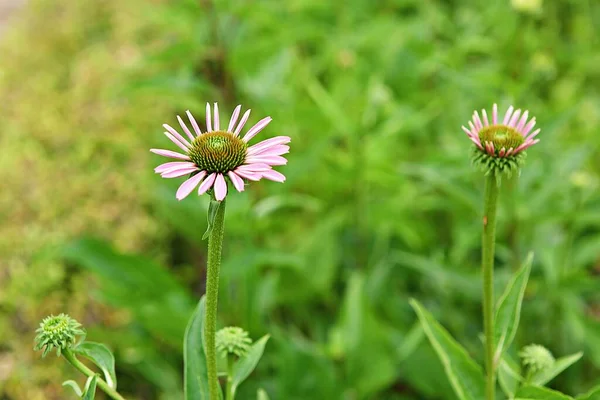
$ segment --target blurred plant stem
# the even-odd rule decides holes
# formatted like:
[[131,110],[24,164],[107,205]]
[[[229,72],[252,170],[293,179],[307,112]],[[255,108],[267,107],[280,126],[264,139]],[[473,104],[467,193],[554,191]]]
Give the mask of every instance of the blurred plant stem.
[[234,400],[233,385],[233,368],[235,360],[233,355],[229,354],[227,357],[227,377],[226,396],[226,400]]
[[495,236],[498,195],[498,186],[494,171],[486,177],[484,193],[484,213],[483,220],[482,253],[483,291],[483,310],[485,341],[485,355],[487,379],[486,386],[486,400],[494,400],[495,394],[495,376],[494,353],[494,323],[493,319],[494,305],[493,277],[494,267]]
[[[92,377],[98,375],[82,363],[81,363],[69,349],[63,349],[62,354],[68,362],[72,365],[78,370],[88,377]],[[125,400],[125,398],[119,394],[116,390],[112,388],[101,378],[97,376],[97,386],[103,391],[111,398],[117,400]]]
[[205,341],[210,400],[219,400],[219,387],[215,338],[216,334],[217,311],[218,301],[219,277],[224,229],[224,217],[226,200],[224,198],[217,209],[208,241],[208,255],[206,289],[206,307],[204,337]]
[[519,270],[522,258],[519,240],[519,217],[517,208],[518,206],[516,193],[518,189],[519,176],[516,174],[506,180],[506,190],[505,194],[507,198],[509,215],[508,232],[508,238],[511,251],[513,271]]

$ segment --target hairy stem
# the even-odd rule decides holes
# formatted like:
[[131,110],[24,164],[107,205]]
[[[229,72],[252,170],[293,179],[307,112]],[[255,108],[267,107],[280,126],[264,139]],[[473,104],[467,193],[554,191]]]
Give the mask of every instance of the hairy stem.
[[498,188],[495,175],[496,174],[492,173],[486,177],[484,195],[484,215],[483,220],[482,253],[483,291],[483,310],[485,341],[485,356],[487,377],[486,384],[486,400],[494,400],[495,396],[495,373],[494,350],[494,301],[493,280],[494,264],[495,242],[496,220],[498,197]]
[[204,332],[206,350],[207,368],[209,384],[209,396],[210,400],[219,400],[219,392],[220,390],[218,378],[216,348],[215,340],[216,332],[219,280],[224,227],[225,200],[223,200],[218,207],[214,220],[208,243],[208,259],[206,289],[206,306]]
[[[63,349],[62,354],[68,362],[78,370],[88,377],[92,377],[98,375],[85,365],[79,361],[73,353],[68,349]],[[112,388],[101,378],[97,376],[97,386],[103,391],[111,398],[115,400],[125,400],[125,398],[119,394],[116,390]]]

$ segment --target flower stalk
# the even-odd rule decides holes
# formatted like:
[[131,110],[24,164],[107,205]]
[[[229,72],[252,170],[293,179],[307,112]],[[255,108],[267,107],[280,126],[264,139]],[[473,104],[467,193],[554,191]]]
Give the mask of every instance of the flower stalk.
[[206,350],[207,368],[209,384],[209,394],[210,400],[219,400],[219,386],[217,366],[216,337],[217,308],[218,302],[219,279],[224,228],[225,198],[218,206],[214,219],[212,229],[209,236],[206,290],[206,309],[204,329],[204,338]]
[[[64,357],[70,364],[89,378],[98,375],[77,359],[70,349],[65,348],[60,351]],[[126,399],[122,396],[114,389],[109,386],[106,381],[99,377],[97,377],[97,386],[108,395],[111,399],[118,400],[124,400]]]
[[483,293],[483,309],[485,344],[485,357],[487,378],[486,383],[486,400],[494,400],[495,396],[495,384],[494,339],[494,292],[493,283],[496,223],[498,196],[498,186],[494,171],[486,176],[484,194],[484,213],[483,220],[482,253]]

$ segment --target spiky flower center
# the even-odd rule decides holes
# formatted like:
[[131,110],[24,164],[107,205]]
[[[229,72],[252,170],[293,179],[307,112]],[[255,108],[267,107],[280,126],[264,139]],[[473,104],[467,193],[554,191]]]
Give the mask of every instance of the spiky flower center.
[[188,154],[190,158],[201,170],[205,170],[209,173],[219,172],[224,173],[230,171],[243,164],[246,156],[247,144],[241,139],[228,132],[222,131],[204,133],[199,136],[192,142],[192,146]]
[[248,333],[239,327],[226,327],[216,332],[216,349],[222,356],[233,355],[239,357],[243,357],[249,352],[252,341],[249,337]]
[[491,125],[483,128],[479,133],[479,138],[483,146],[488,142],[493,143],[496,155],[504,148],[506,152],[511,148],[515,149],[523,143],[524,139],[523,135],[514,129],[505,125]]

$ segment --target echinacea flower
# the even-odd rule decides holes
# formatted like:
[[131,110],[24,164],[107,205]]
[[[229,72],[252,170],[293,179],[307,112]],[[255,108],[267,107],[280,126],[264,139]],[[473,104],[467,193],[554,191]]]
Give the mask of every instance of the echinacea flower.
[[535,138],[539,133],[540,129],[532,130],[536,123],[535,117],[529,118],[529,111],[522,112],[519,108],[515,111],[513,106],[509,107],[501,122],[498,117],[498,106],[494,104],[490,121],[485,110],[481,111],[481,117],[476,110],[473,115],[472,120],[468,122],[469,130],[465,126],[461,127],[476,147],[474,153],[473,162],[479,164],[484,171],[510,174],[523,163],[524,151],[540,141]]
[[178,121],[187,138],[181,135],[177,130],[166,124],[163,125],[166,130],[165,135],[185,153],[161,149],[150,149],[153,153],[180,161],[167,162],[155,168],[155,172],[160,174],[164,178],[174,178],[191,175],[177,190],[176,199],[182,200],[198,187],[198,195],[204,194],[212,188],[216,200],[221,201],[226,197],[229,181],[237,191],[242,192],[245,186],[245,180],[257,181],[263,178],[278,182],[285,182],[285,176],[271,167],[285,165],[288,161],[281,156],[289,152],[290,136],[277,136],[248,147],[248,142],[271,122],[270,116],[263,118],[247,131],[242,138],[240,134],[250,115],[250,110],[246,110],[238,124],[241,105],[236,106],[226,129],[220,129],[218,105],[214,103],[214,118],[212,117],[210,104],[206,104],[206,132],[202,132],[190,111],[185,111],[195,134],[193,134],[181,117],[177,116]]

